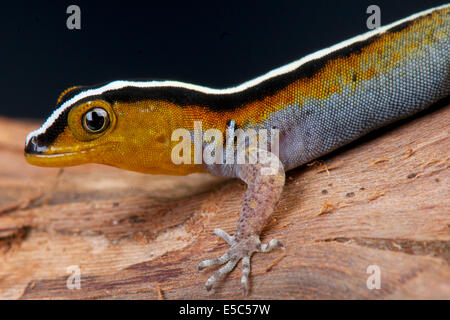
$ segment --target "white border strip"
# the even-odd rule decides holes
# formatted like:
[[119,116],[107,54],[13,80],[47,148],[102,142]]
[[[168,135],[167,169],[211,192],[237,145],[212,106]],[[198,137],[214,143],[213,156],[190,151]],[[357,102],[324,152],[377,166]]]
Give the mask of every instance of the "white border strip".
[[107,91],[120,89],[128,86],[140,88],[161,87],[179,87],[209,94],[231,94],[243,91],[251,87],[255,86],[264,81],[292,71],[298,68],[302,65],[308,62],[322,57],[333,52],[357,42],[366,40],[372,36],[382,34],[391,28],[406,22],[428,14],[434,11],[450,7],[450,3],[441,6],[435,7],[415,14],[387,25],[354,37],[308,55],[298,60],[273,70],[261,76],[243,83],[237,86],[223,89],[218,89],[187,83],[176,81],[124,81],[120,80],[111,82],[99,88],[84,91],[76,95],[69,100],[62,104],[60,108],[56,109],[43,125],[39,129],[32,132],[27,136],[26,141],[27,145],[32,136],[36,136],[45,132],[54,122],[68,107],[82,99],[92,96],[99,95]]

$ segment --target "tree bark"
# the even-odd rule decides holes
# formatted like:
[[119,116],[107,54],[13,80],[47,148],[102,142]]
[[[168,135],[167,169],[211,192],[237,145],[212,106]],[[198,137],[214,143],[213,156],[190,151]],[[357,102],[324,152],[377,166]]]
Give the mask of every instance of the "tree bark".
[[[184,177],[150,176],[98,165],[88,165],[64,169],[40,168],[28,165],[23,158],[23,145],[26,134],[37,127],[38,123],[0,118],[0,299],[225,299],[242,298],[240,285],[241,265],[211,293],[206,292],[204,283],[217,268],[210,268],[197,272],[197,266],[200,261],[222,255],[227,249],[227,244],[212,233],[216,227],[233,234],[246,185],[236,180],[226,180],[199,174]],[[380,131],[322,159],[288,172],[282,199],[262,237],[263,242],[273,238],[282,240],[287,250],[253,255],[249,299],[324,299],[435,298],[450,299],[450,207],[449,194],[450,106],[444,106]],[[77,267],[81,273],[80,289],[68,289],[67,281],[70,285]],[[367,288],[378,269],[380,273],[380,288]]]

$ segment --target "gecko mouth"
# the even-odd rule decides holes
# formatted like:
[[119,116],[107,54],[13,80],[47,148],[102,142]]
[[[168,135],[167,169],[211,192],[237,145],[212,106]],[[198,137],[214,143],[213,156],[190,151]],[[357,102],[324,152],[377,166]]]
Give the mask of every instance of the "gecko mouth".
[[72,166],[82,164],[88,162],[87,157],[88,150],[79,150],[75,152],[65,152],[49,154],[43,154],[42,151],[36,152],[33,150],[27,150],[27,147],[25,150],[25,158],[27,162],[33,165],[44,167],[59,167]]
[[50,154],[32,153],[27,153],[26,151],[26,155],[27,157],[46,158],[51,158],[64,157],[74,155],[81,153],[85,153],[85,151],[80,151],[82,152],[74,152],[62,153]]
[[88,149],[86,150],[78,150],[70,152],[63,152],[65,151],[57,152],[51,152],[48,147],[39,143],[39,139],[32,137],[27,143],[24,150],[26,156],[32,158],[30,157],[43,158],[52,158],[72,156],[79,154],[84,154],[91,150]]

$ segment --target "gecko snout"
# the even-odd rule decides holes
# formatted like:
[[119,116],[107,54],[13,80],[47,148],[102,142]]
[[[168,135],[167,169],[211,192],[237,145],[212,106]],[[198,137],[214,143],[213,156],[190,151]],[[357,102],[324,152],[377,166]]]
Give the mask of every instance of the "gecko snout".
[[43,154],[47,149],[47,147],[40,144],[38,137],[34,136],[32,136],[26,143],[24,152],[31,155],[36,154]]

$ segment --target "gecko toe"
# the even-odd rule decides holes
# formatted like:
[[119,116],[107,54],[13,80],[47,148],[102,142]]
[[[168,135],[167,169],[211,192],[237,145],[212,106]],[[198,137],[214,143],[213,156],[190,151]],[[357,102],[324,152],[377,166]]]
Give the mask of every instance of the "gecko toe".
[[251,269],[250,262],[250,256],[244,256],[242,260],[242,272],[241,283],[243,291],[244,296],[246,296],[248,295],[249,287],[249,281],[250,267]]
[[216,265],[221,265],[228,261],[229,259],[229,253],[227,252],[219,258],[205,260],[201,262],[198,266],[198,270],[201,270],[207,267],[213,266]]
[[285,249],[284,245],[279,241],[279,240],[273,239],[267,244],[262,244],[260,245],[260,249],[257,251],[264,252],[271,252],[272,250],[280,248],[281,249]]
[[209,291],[210,291],[214,284],[220,279],[232,271],[240,259],[235,257],[233,257],[225,266],[221,268],[212,276],[208,279],[205,285],[208,292]]
[[221,229],[217,228],[214,231],[214,233],[218,236],[223,239],[231,246],[233,242],[233,237],[231,236],[226,232]]

